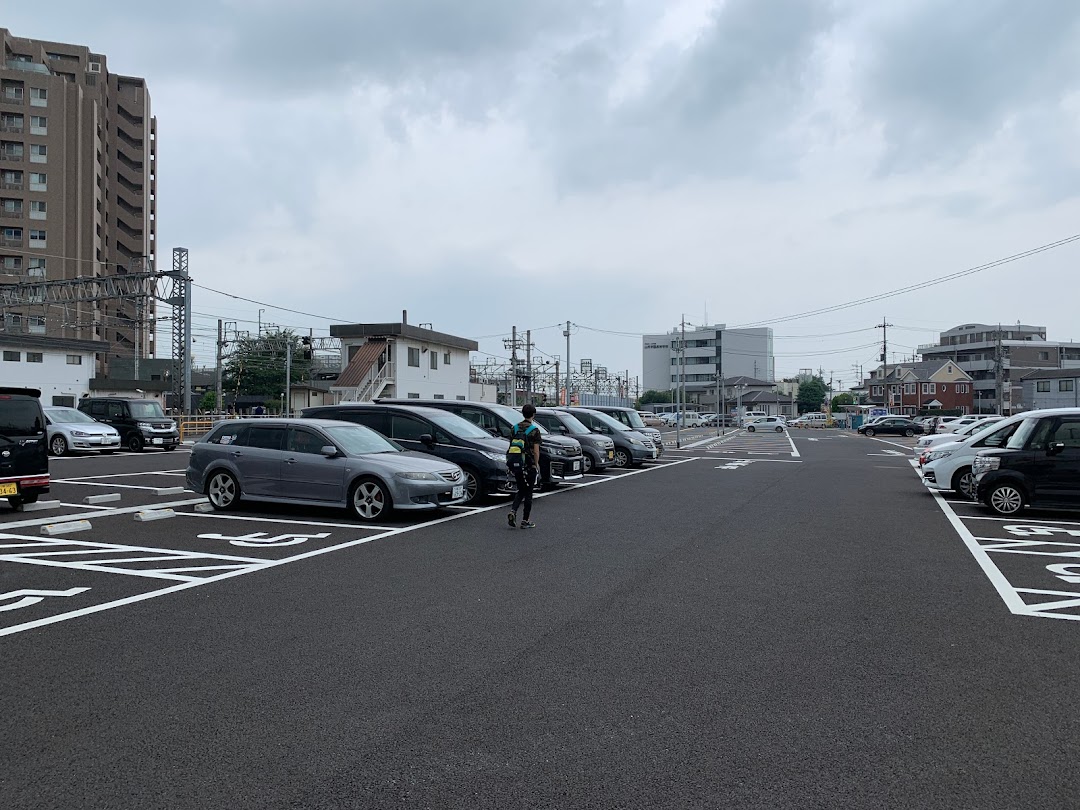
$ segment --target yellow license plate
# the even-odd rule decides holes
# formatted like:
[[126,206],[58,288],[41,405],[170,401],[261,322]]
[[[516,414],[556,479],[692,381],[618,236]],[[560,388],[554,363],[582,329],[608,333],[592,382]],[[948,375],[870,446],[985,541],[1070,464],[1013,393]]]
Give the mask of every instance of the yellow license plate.
[[607,455],[609,459],[613,459],[614,457],[614,452],[613,450],[609,450],[607,454]]
[[18,488],[16,483],[0,483],[0,496],[12,496],[18,494]]

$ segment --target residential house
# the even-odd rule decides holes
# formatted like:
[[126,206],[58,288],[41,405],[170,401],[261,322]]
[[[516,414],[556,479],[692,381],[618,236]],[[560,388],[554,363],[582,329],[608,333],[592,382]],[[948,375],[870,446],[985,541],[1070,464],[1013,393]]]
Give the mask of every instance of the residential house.
[[884,404],[884,387],[888,386],[889,399],[887,405],[892,413],[912,416],[933,411],[957,411],[964,414],[973,412],[974,388],[971,376],[950,359],[901,363],[888,366],[888,379],[883,380],[884,366],[877,368],[864,385],[870,393],[865,404]]
[[478,344],[472,340],[435,331],[429,325],[415,326],[407,323],[407,313],[403,312],[401,323],[383,323],[331,325],[330,334],[341,339],[342,351],[341,373],[329,390],[343,401],[370,401],[376,398],[467,399],[470,394],[470,371],[469,352],[478,350]]
[[0,332],[0,384],[12,387],[26,387],[40,390],[42,405],[72,406],[91,390],[91,382],[95,369],[95,357],[97,353],[106,352],[109,346],[103,342],[51,337],[21,333]]
[[1036,409],[1070,407],[1080,407],[1080,367],[1070,369],[1046,369],[1029,372],[1022,378],[1022,402],[1026,409]]

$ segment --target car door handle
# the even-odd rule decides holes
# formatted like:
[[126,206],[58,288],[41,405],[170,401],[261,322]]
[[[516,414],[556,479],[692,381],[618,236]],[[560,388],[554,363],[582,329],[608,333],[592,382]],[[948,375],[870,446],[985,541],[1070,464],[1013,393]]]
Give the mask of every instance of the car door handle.
[[234,451],[230,454],[235,458],[240,458],[243,454],[239,451]]
[[293,464],[297,463],[297,459],[291,457],[284,460],[285,464]]

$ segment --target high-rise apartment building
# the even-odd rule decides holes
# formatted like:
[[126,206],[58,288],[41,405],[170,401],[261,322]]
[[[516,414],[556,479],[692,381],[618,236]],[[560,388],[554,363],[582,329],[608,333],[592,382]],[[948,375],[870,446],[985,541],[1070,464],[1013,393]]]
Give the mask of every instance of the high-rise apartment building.
[[[105,55],[92,53],[87,47],[16,37],[0,27],[4,58],[0,67],[0,284],[122,274],[153,266],[155,257],[156,121],[152,116],[145,80],[109,72]],[[0,330],[106,342],[111,357],[153,356],[154,299],[61,304],[33,302],[17,310],[5,310]]]

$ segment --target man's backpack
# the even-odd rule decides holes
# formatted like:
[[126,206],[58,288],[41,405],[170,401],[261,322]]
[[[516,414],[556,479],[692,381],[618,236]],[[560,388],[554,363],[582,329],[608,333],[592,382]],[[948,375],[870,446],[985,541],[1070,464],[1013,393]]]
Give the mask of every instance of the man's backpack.
[[520,423],[514,425],[507,454],[506,463],[511,472],[523,469],[533,462],[529,455],[526,439],[530,431],[537,430],[536,425],[532,424],[522,431]]

